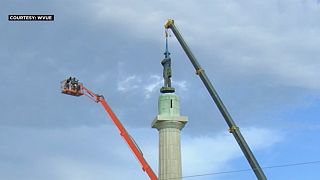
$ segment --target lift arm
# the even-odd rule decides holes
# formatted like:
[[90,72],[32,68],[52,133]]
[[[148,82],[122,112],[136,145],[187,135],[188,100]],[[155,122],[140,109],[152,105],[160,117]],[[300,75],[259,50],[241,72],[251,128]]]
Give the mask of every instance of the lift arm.
[[131,137],[113,111],[106,101],[103,96],[95,94],[90,90],[85,87],[84,87],[82,83],[77,83],[78,88],[71,89],[70,86],[66,86],[66,81],[62,81],[62,93],[70,95],[77,96],[85,95],[96,102],[101,104],[109,116],[120,132],[120,134],[128,145],[131,150],[140,163],[142,167],[143,171],[145,171],[151,180],[155,180],[159,179],[157,177],[147,162],[144,158],[142,153],[132,137]]
[[203,70],[193,54],[187,44],[184,40],[174,23],[174,20],[170,19],[169,19],[165,25],[164,25],[166,29],[170,28],[176,37],[194,67],[196,71],[196,74],[200,76],[200,78],[204,84],[221,113],[229,127],[229,132],[232,133],[239,145],[246,158],[248,161],[256,176],[259,180],[265,180],[267,179],[264,173],[245,140],[236,124],[235,123],[217,93],[206,74],[204,70]]

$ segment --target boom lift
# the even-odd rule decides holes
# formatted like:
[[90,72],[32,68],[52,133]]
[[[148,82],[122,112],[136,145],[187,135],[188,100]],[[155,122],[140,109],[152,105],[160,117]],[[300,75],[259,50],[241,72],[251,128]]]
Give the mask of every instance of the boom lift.
[[166,30],[166,31],[170,28],[176,37],[194,67],[196,71],[196,74],[200,76],[200,78],[204,84],[208,91],[221,113],[229,127],[229,132],[232,133],[249,163],[256,176],[259,180],[265,180],[267,179],[258,162],[255,158],[253,154],[241,133],[239,129],[233,120],[231,116],[224,105],[210,81],[208,77],[206,75],[204,70],[203,70],[193,54],[187,44],[184,40],[174,23],[174,20],[170,19],[169,19],[164,26]]
[[128,145],[131,150],[140,163],[142,167],[143,171],[145,171],[151,180],[155,180],[159,179],[157,177],[147,162],[144,158],[142,153],[132,137],[131,137],[122,124],[106,101],[102,95],[98,95],[94,93],[90,90],[83,86],[83,84],[78,82],[79,81],[74,78],[69,78],[61,82],[61,92],[68,95],[76,96],[80,96],[85,95],[97,103],[100,103],[103,107],[109,116],[120,132],[120,134]]

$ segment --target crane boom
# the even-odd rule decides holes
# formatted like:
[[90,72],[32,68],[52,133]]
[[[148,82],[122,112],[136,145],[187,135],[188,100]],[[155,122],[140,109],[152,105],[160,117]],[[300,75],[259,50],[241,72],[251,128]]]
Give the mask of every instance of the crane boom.
[[212,98],[225,120],[229,127],[229,132],[232,133],[249,163],[254,172],[256,176],[259,180],[265,180],[267,179],[264,173],[255,157],[249,147],[241,133],[239,129],[233,120],[227,109],[218,95],[212,84],[206,74],[204,70],[203,70],[198,62],[187,44],[181,35],[174,23],[174,20],[170,19],[169,19],[165,25],[164,25],[166,29],[170,28],[176,37],[194,67],[196,71],[196,73],[200,78],[204,84]]
[[77,82],[70,85],[69,86],[69,81],[67,84],[67,80],[63,81],[62,80],[61,92],[65,94],[76,96],[78,96],[85,95],[96,102],[101,104],[113,122],[120,132],[120,134],[127,144],[132,151],[133,153],[140,163],[142,167],[143,171],[145,171],[151,180],[155,180],[159,179],[157,177],[143,156],[143,155],[138,146],[135,142],[134,140],[129,134],[116,115],[106,101],[102,95],[98,95],[94,93],[90,90],[83,86],[83,84],[76,81]]

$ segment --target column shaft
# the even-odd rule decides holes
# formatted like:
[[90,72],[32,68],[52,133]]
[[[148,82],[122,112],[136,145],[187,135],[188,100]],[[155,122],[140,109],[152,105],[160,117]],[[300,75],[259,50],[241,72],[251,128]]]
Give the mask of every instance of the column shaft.
[[180,180],[182,175],[181,164],[181,153],[180,136],[180,130],[176,128],[165,128],[159,130],[159,180],[164,180],[173,179]]

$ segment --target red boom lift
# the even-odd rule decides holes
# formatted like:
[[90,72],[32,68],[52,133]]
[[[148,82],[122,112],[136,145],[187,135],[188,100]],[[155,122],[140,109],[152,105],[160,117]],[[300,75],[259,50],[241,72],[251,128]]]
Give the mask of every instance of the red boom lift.
[[70,78],[61,82],[61,91],[62,93],[74,96],[80,96],[85,95],[97,103],[100,103],[104,108],[107,113],[110,117],[112,121],[116,126],[120,132],[120,134],[128,145],[131,150],[140,163],[142,167],[143,171],[145,171],[151,180],[155,180],[159,179],[157,177],[147,162],[144,158],[142,153],[137,145],[133,139],[126,130],[111,108],[107,103],[102,95],[98,95],[94,93],[90,90],[83,86],[83,84],[78,82],[79,81],[74,78]]

